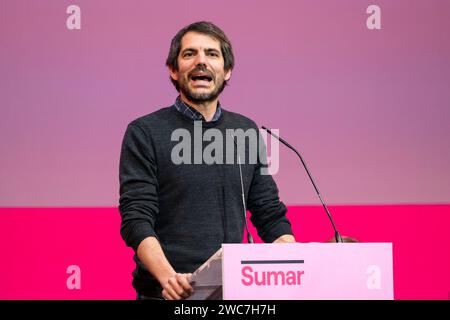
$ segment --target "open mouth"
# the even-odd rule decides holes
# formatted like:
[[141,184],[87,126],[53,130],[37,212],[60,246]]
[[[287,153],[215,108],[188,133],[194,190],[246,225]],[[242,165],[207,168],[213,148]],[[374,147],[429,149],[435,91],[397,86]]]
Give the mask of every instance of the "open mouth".
[[195,74],[190,77],[190,80],[194,82],[194,84],[205,85],[205,84],[207,85],[213,80],[212,76],[211,76],[207,74],[203,73],[201,74]]

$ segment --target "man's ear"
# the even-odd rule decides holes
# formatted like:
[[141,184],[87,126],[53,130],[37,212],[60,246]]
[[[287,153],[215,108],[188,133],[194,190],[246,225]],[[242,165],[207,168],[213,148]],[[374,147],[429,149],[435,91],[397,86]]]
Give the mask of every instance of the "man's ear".
[[176,70],[172,69],[173,68],[169,66],[168,68],[170,76],[174,81],[178,81],[178,74]]
[[232,70],[232,69],[229,70],[225,72],[224,80],[227,81],[231,78]]

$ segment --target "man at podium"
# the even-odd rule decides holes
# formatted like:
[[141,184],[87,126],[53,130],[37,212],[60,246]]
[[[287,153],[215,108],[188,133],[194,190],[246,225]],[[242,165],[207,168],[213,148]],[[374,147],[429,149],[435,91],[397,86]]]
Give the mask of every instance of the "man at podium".
[[[250,147],[245,147],[243,159],[239,157],[235,136],[230,137],[230,130],[260,134],[257,125],[251,120],[239,114],[228,111],[219,103],[219,96],[230,79],[234,64],[234,58],[231,43],[221,29],[209,22],[196,22],[180,30],[172,40],[166,63],[171,80],[179,94],[174,104],[134,120],[128,125],[122,143],[120,163],[120,193],[121,235],[127,245],[134,249],[136,266],[133,275],[133,283],[138,299],[184,299],[193,293],[189,282],[191,273],[195,270],[220,248],[222,243],[241,243],[246,225],[245,211],[251,211],[251,220],[264,242],[295,242],[290,223],[286,217],[287,207],[279,200],[277,187],[272,177],[261,172],[266,163],[259,158],[253,164],[250,160]],[[219,146],[223,147],[223,159],[227,158],[229,150],[233,149],[233,163],[223,160],[217,152]],[[215,152],[209,155],[215,158],[212,162],[205,158],[213,135]],[[231,140],[236,146],[235,150],[225,143]]]

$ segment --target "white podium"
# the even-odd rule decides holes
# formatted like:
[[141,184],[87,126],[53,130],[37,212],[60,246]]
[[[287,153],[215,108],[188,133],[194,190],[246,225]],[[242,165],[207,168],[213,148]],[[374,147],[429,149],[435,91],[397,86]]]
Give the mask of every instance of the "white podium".
[[189,299],[194,300],[213,299],[236,300],[309,300],[313,299],[326,300],[370,300],[377,299],[388,300],[393,299],[393,276],[392,243],[290,243],[288,244],[224,244],[214,255],[193,273],[194,293]]

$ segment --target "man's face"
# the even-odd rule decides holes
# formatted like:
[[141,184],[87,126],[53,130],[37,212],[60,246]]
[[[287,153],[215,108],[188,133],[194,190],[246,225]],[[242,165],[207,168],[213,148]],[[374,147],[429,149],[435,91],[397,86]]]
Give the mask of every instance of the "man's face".
[[198,103],[211,101],[215,100],[223,89],[224,84],[224,80],[229,80],[231,76],[231,70],[225,72],[224,67],[224,62],[219,41],[211,36],[195,32],[188,32],[183,37],[181,41],[181,49],[178,58],[178,70],[169,70],[172,78],[177,81],[182,95],[183,95],[190,101]]

